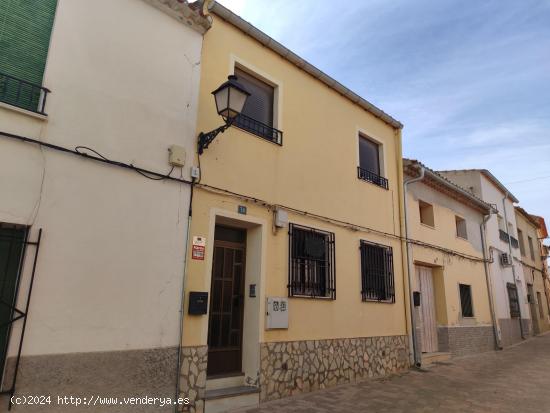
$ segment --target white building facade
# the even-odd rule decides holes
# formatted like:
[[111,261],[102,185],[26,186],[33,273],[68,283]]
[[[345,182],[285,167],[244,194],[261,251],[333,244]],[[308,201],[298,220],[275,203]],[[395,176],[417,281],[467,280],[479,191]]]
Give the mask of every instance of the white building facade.
[[[14,39],[0,54],[0,185],[0,271],[4,308],[1,312],[0,355],[3,393],[73,396],[93,395],[123,397],[175,397],[180,333],[180,313],[190,195],[190,169],[195,155],[195,137],[202,40],[211,24],[200,9],[183,2],[127,0],[46,0],[32,10],[21,1],[0,7],[2,30]],[[151,406],[149,411],[172,411],[174,406]],[[0,412],[8,405],[8,397],[0,399]],[[126,406],[116,411],[135,411],[136,406]]]
[[490,261],[489,268],[491,283],[490,287],[494,305],[495,316],[497,324],[499,346],[505,347],[521,341],[532,334],[532,330],[527,292],[527,286],[521,265],[521,261],[514,207],[518,200],[488,170],[458,170],[456,171],[444,171],[440,173],[457,184],[469,190],[476,196],[494,207],[499,213],[492,214],[486,223],[485,230],[486,244],[488,249],[487,256]]

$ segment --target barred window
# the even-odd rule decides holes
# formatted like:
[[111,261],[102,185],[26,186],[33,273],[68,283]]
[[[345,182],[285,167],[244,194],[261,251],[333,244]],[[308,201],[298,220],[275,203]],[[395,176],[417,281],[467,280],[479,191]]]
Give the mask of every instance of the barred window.
[[514,284],[510,283],[507,283],[508,298],[509,298],[510,313],[511,317],[519,317],[520,315],[519,300],[518,295],[517,288]]
[[304,296],[316,298],[336,298],[335,279],[335,240],[334,233],[322,231],[294,224],[289,224],[289,282],[288,286],[289,296]]
[[474,316],[473,309],[472,300],[471,285],[459,284],[461,307],[462,317],[468,317],[470,318]]
[[394,273],[393,268],[393,252],[391,247],[376,244],[361,240],[360,245],[361,257],[362,301],[375,301],[393,303],[395,302]]

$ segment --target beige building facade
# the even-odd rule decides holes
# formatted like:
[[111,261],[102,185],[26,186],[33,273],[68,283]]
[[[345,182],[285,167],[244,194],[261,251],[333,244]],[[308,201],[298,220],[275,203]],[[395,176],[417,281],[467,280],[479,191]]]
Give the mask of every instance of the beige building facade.
[[550,323],[547,291],[545,287],[545,282],[546,276],[543,260],[545,259],[539,238],[540,224],[537,219],[529,214],[521,207],[516,207],[515,211],[517,226],[519,248],[521,257],[520,261],[524,276],[527,283],[528,299],[530,312],[534,334],[540,334],[550,330]]
[[[409,365],[408,294],[403,257],[401,138],[401,124],[351,92],[217,3],[212,10],[213,23],[204,40],[197,134],[209,131],[224,123],[217,114],[212,92],[232,74],[251,93],[239,118],[200,155],[200,178],[195,182],[190,236],[193,244],[188,254],[183,344],[182,394],[195,394],[193,410],[211,412],[232,405],[248,405],[407,369]],[[208,309],[190,309],[201,295],[208,296]]]
[[404,169],[407,203],[407,224],[413,295],[417,295],[414,305],[416,344],[425,361],[435,354],[465,355],[492,350],[496,348],[492,308],[482,232],[485,220],[490,216],[492,207],[416,160],[404,159]]
[[489,271],[491,282],[491,291],[496,319],[499,346],[506,347],[520,342],[532,336],[532,330],[527,285],[520,262],[520,253],[517,232],[516,216],[514,210],[514,205],[520,201],[489,171],[484,169],[438,171],[441,175],[469,191],[473,195],[494,206],[496,212],[486,221],[486,239],[489,263]]

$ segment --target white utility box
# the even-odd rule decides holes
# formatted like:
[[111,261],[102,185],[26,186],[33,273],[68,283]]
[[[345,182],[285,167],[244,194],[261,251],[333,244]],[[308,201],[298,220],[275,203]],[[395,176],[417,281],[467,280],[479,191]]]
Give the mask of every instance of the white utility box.
[[284,297],[267,297],[266,325],[266,329],[288,329],[288,315],[289,313],[288,298]]
[[186,155],[186,151],[184,147],[176,145],[172,145],[169,149],[169,164],[175,167],[183,167],[185,164]]

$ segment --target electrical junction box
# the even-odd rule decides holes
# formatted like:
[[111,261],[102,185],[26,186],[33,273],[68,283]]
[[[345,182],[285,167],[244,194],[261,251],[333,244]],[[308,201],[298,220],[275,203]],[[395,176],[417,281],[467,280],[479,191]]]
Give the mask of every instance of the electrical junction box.
[[191,177],[195,179],[199,179],[200,177],[200,169],[198,167],[194,166],[192,166],[191,169]]
[[176,145],[172,145],[169,149],[169,162],[171,166],[176,167],[183,167],[185,164],[186,154],[186,150],[181,146]]
[[287,226],[289,221],[287,212],[279,208],[277,208],[274,213],[275,227],[279,228],[283,228]]
[[267,310],[266,314],[267,318],[266,323],[266,329],[288,329],[288,315],[289,313],[288,298],[284,297],[267,297]]

